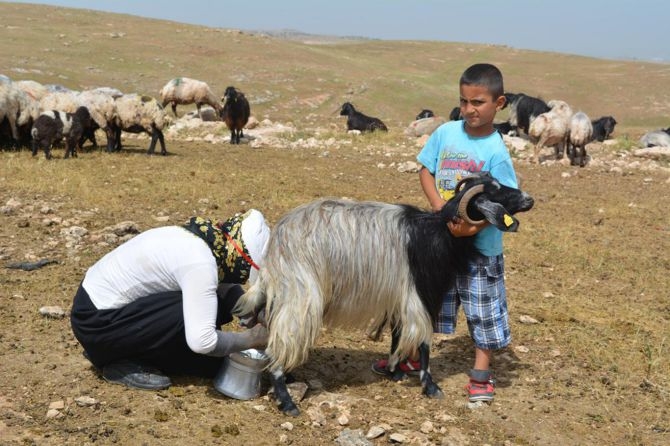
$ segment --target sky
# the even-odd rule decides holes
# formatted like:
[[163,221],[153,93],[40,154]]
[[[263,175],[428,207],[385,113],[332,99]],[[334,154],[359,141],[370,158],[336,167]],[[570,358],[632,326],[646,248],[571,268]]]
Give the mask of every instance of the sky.
[[638,60],[670,63],[670,35],[667,30],[670,19],[670,1],[666,0],[383,0],[147,0],[82,0],[24,1],[18,3],[37,3],[122,13],[212,27],[239,29],[249,31],[272,31],[291,30],[312,34],[339,36],[354,36],[388,40],[424,40],[505,45],[515,48],[566,53],[606,59]]

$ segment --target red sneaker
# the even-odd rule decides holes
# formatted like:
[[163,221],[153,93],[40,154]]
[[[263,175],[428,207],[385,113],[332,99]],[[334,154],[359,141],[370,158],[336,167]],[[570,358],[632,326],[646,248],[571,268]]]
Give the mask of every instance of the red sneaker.
[[[413,361],[408,359],[400,362],[397,366],[401,371],[409,375],[418,375],[420,372],[420,365],[419,361]],[[390,372],[387,367],[388,365],[388,359],[382,359],[377,361],[372,364],[372,371],[376,373],[381,375],[388,376]]]
[[470,380],[466,387],[468,393],[468,397],[470,402],[475,402],[479,401],[486,402],[490,402],[494,400],[494,396],[495,390],[494,382],[490,380],[486,382],[479,382]]

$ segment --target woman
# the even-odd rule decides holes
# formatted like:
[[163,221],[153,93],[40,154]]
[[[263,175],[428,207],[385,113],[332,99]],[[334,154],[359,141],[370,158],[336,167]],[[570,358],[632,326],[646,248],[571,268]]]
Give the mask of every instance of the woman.
[[201,217],[192,217],[185,226],[169,226],[151,229],[136,236],[107,254],[88,270],[75,296],[71,316],[71,323],[74,334],[83,347],[85,356],[102,372],[103,379],[131,387],[145,389],[165,389],[172,383],[166,374],[182,374],[213,377],[221,364],[221,358],[233,352],[264,347],[267,341],[267,330],[260,324],[241,332],[224,332],[217,328],[232,320],[231,311],[243,291],[240,285],[254,280],[263,260],[270,231],[262,214],[255,209],[215,224]]

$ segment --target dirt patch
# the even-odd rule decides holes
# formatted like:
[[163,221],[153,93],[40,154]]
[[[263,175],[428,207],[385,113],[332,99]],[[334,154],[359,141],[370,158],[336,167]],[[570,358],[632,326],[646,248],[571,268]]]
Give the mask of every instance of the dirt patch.
[[271,222],[293,207],[321,196],[338,196],[425,205],[416,173],[399,173],[397,165],[413,160],[417,150],[414,141],[398,135],[384,137],[340,135],[333,141],[318,139],[314,146],[278,147],[171,141],[167,158],[143,155],[146,140],[128,140],[126,152],[112,156],[96,151],[82,153],[74,160],[32,158],[27,151],[1,153],[0,182],[0,232],[2,264],[46,258],[58,260],[33,271],[1,268],[0,343],[0,444],[33,444],[327,444],[381,432],[370,444],[386,444],[392,439],[410,444],[667,444],[670,438],[667,337],[670,318],[668,295],[668,172],[662,163],[628,158],[605,144],[589,147],[594,161],[584,169],[553,161],[539,166],[526,162],[521,148],[514,161],[528,191],[536,198],[536,208],[521,217],[521,232],[506,236],[507,278],[513,334],[512,347],[495,354],[494,365],[498,380],[496,400],[491,406],[468,406],[463,388],[474,353],[462,319],[456,335],[434,339],[430,369],[447,398],[435,401],[422,396],[418,378],[393,384],[370,371],[372,361],[387,354],[389,335],[374,343],[361,331],[325,330],[308,362],[294,372],[296,379],[309,385],[298,419],[281,415],[267,395],[252,401],[235,401],[218,393],[209,380],[174,376],[172,388],[159,392],[133,391],[104,381],[83,356],[66,319],[40,314],[43,306],[59,306],[68,312],[75,291],[87,267],[125,238],[118,228],[145,228],[181,222],[196,212],[218,218],[252,206],[264,210]]

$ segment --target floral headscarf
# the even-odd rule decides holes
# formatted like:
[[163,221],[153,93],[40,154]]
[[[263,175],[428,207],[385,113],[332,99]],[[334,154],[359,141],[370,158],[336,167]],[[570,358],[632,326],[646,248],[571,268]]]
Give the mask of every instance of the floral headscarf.
[[251,259],[248,251],[243,242],[241,228],[242,222],[250,212],[243,214],[237,214],[225,221],[214,224],[208,219],[196,216],[191,218],[184,228],[204,240],[210,248],[216,260],[219,282],[245,284],[249,278],[250,271],[252,266],[256,267]]

